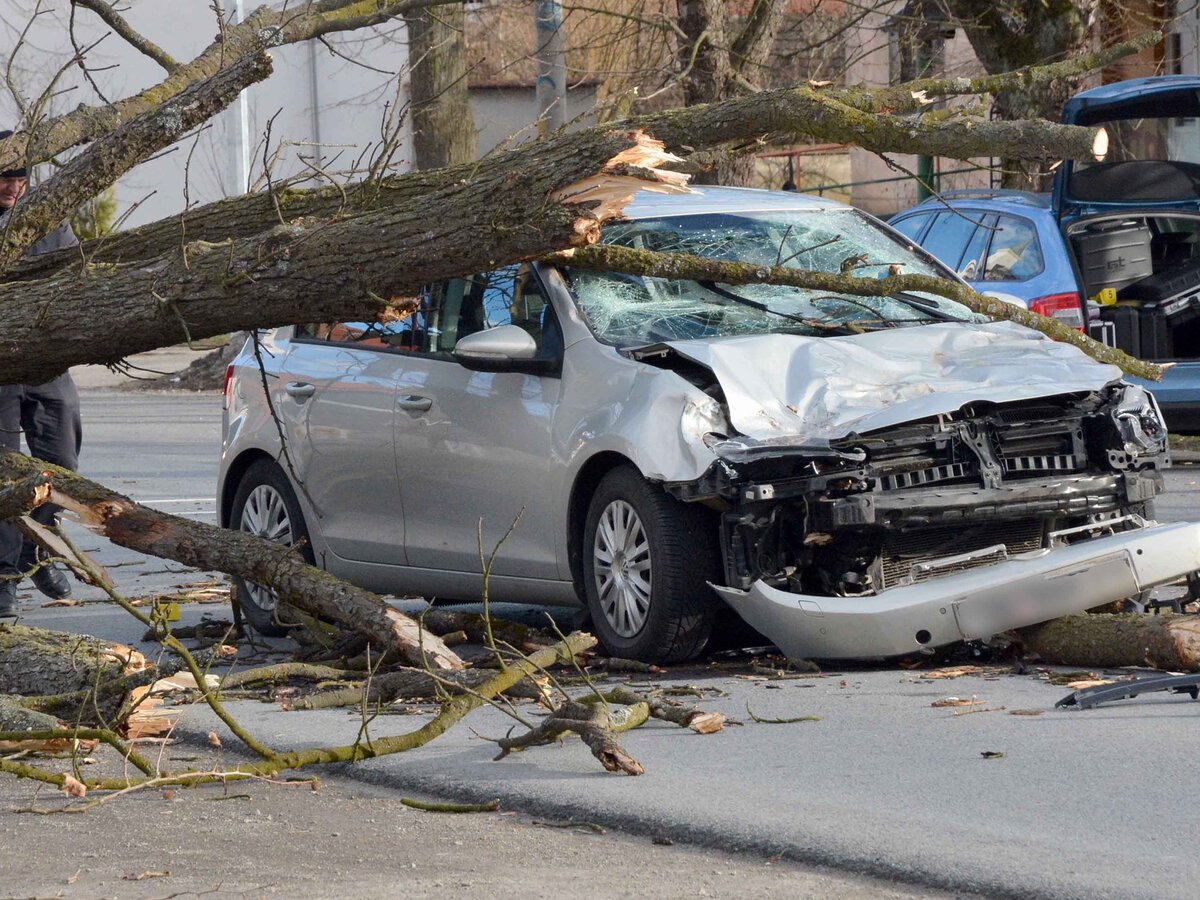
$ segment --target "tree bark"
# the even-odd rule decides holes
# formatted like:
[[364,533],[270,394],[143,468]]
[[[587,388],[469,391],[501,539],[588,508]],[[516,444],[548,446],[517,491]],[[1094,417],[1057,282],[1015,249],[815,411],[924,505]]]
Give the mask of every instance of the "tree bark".
[[50,495],[50,479],[46,473],[38,473],[11,484],[0,486],[0,523],[25,514],[48,500]]
[[381,651],[392,649],[409,664],[447,670],[462,668],[462,661],[436,636],[421,630],[415,621],[387,605],[381,598],[305,563],[294,551],[244,533],[224,529],[153,510],[71,472],[13,452],[0,453],[0,479],[16,480],[44,468],[52,473],[54,486],[51,500],[79,517],[83,524],[121,546],[202,569],[218,570],[247,579],[270,589],[284,602],[368,637]]
[[1171,671],[1200,671],[1200,615],[1093,614],[1068,616],[1019,632],[1026,651],[1033,653],[1046,663],[1097,668],[1146,666]]
[[[680,33],[686,37],[679,42],[677,57],[685,102],[688,107],[728,100],[756,89],[755,82],[773,50],[778,29],[789,4],[784,0],[753,0],[737,28],[727,0],[679,0],[677,22]],[[753,185],[755,181],[755,159],[750,154],[733,154],[716,158],[709,167],[696,173],[696,184]],[[742,134],[738,138],[753,140],[757,134]]]
[[[134,693],[178,669],[176,663],[161,667],[149,664],[141,653],[129,647],[79,635],[11,624],[0,626],[0,698],[33,714],[87,726],[117,727],[131,713]],[[7,724],[0,723],[0,731],[19,730],[10,716]]]
[[415,163],[418,170],[436,169],[472,162],[476,155],[476,132],[468,93],[468,72],[465,43],[465,12],[461,4],[417,11],[405,17],[408,29],[411,76],[410,114],[412,118]]

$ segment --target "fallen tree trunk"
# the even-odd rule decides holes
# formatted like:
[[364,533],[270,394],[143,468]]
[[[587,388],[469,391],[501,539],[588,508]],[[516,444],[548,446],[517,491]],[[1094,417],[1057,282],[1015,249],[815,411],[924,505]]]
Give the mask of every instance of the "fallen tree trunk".
[[[569,635],[554,646],[512,661],[506,669],[494,674],[476,690],[447,700],[434,718],[412,732],[357,741],[352,744],[332,747],[313,747],[284,752],[261,749],[262,759],[239,765],[227,772],[215,772],[210,769],[155,774],[146,762],[123,746],[117,736],[108,730],[72,729],[67,737],[97,738],[115,746],[146,774],[147,778],[83,778],[88,790],[123,790],[152,781],[155,785],[208,783],[218,781],[223,783],[245,777],[276,777],[279,773],[312,765],[351,762],[404,752],[423,746],[442,735],[467,715],[526,677],[556,665],[570,663],[572,659],[595,645],[595,637],[577,632]],[[62,787],[68,775],[48,772],[26,763],[0,758],[0,772]],[[33,738],[58,739],[63,735],[57,730],[25,734],[17,732],[0,732],[0,741]],[[628,723],[637,721],[631,716],[626,716]]]
[[[893,88],[818,89],[802,86],[754,94],[714,104],[700,104],[591,128],[506,152],[494,153],[477,162],[440,169],[412,172],[342,186],[296,189],[283,182],[271,190],[224,199],[163,220],[85,243],[83,252],[94,261],[113,262],[151,259],[188,241],[210,242],[251,237],[280,222],[310,217],[327,218],[396,208],[446,188],[493,180],[519,159],[519,167],[533,171],[557,164],[562,145],[577,146],[584,155],[593,141],[636,128],[663,141],[671,153],[702,158],[705,152],[733,140],[753,140],[772,130],[792,137],[801,133],[826,141],[843,141],[879,151],[972,156],[996,155],[998,146],[1016,145],[1031,158],[1092,158],[1097,131],[1042,121],[1004,122],[967,118],[936,122],[881,114],[897,108],[906,97],[905,109],[924,106],[904,84]],[[1133,43],[1085,59],[974,80],[948,79],[913,82],[931,95],[983,92],[999,84],[1043,84],[1049,78],[1094,69],[1141,47]],[[45,278],[80,260],[79,252],[60,251],[16,264],[6,275],[7,281]]]
[[583,269],[616,272],[673,279],[679,278],[728,284],[771,284],[859,296],[887,296],[910,291],[919,291],[946,297],[992,319],[1012,321],[1043,333],[1057,341],[1073,345],[1098,361],[1118,366],[1128,374],[1157,381],[1161,379],[1164,367],[1132,357],[1115,347],[1110,347],[1057,320],[976,292],[964,284],[952,280],[917,274],[892,274],[884,278],[857,277],[850,273],[841,274],[809,271],[783,266],[768,266],[674,253],[652,252],[608,244],[573,249],[550,257],[552,261]]
[[0,479],[20,479],[44,468],[52,473],[54,487],[50,500],[75,514],[83,524],[121,546],[202,569],[218,570],[255,582],[272,590],[281,601],[368,637],[381,651],[391,649],[410,664],[446,670],[463,668],[462,661],[435,635],[422,631],[414,620],[387,605],[381,598],[305,563],[295,551],[242,532],[232,531],[153,510],[74,473],[13,452],[0,453]]
[[1200,671],[1200,616],[1161,614],[1083,614],[1068,616],[1018,632],[1026,651],[1037,655],[1043,662],[1062,665],[1100,668],[1145,666],[1172,671]]
[[252,238],[220,244],[192,243],[175,253],[132,266],[91,266],[85,273],[44,281],[0,284],[0,352],[5,360],[0,383],[39,383],[79,363],[113,363],[133,353],[237,330],[377,315],[389,306],[388,298],[415,296],[423,285],[598,240],[601,223],[618,215],[636,191],[644,187],[679,191],[687,177],[658,168],[670,158],[658,143],[637,132],[613,132],[581,142],[559,142],[538,168],[527,168],[528,157],[513,153],[485,179],[437,191],[399,209],[329,221],[291,223]]
[[144,669],[147,663],[142,655],[131,648],[82,635],[52,631],[13,624],[0,625],[0,695],[57,695],[90,690],[99,683],[113,683],[122,681],[128,672]]
[[[10,706],[19,706],[30,712],[83,725],[117,726],[130,711],[131,700],[137,690],[154,682],[165,671],[148,663],[141,653],[127,646],[80,635],[12,624],[0,626],[0,693]],[[0,724],[0,731],[20,730],[11,716],[6,724]],[[166,674],[175,670],[168,666]]]

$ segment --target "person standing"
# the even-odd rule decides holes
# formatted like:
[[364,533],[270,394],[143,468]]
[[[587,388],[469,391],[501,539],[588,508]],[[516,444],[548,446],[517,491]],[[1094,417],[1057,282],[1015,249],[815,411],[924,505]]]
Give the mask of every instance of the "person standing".
[[[78,392],[69,372],[40,385],[0,385],[0,448],[19,451],[22,432],[32,456],[72,470],[77,469],[82,434]],[[34,585],[46,596],[57,599],[68,596],[71,591],[70,583],[61,568],[40,559],[40,550],[33,542],[24,540],[15,523],[0,523],[0,617],[16,615],[16,590],[21,574],[36,569],[31,576]],[[28,186],[27,173],[23,168],[0,172],[0,229],[4,229],[7,216],[24,195]],[[69,223],[65,222],[30,248],[28,256],[78,245],[78,241]],[[43,525],[51,526],[56,522],[57,507],[46,504],[34,510],[32,517]],[[0,130],[0,140],[11,136],[12,132]]]

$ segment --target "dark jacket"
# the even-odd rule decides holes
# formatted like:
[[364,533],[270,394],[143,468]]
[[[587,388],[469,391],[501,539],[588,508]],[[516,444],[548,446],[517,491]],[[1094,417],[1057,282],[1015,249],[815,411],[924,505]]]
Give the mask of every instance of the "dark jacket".
[[[44,236],[34,243],[26,253],[27,256],[33,256],[79,245],[78,239],[74,233],[69,221],[65,221],[53,231]],[[4,227],[5,221],[8,211],[0,211],[0,230]]]
[[79,241],[73,230],[69,221],[65,221],[53,231],[41,238],[31,246],[27,254],[31,256],[47,253],[66,248],[78,246]]

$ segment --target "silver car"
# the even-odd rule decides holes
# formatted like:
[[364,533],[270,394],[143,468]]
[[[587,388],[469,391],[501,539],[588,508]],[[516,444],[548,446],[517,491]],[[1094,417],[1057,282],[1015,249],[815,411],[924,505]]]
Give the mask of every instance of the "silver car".
[[[795,658],[880,657],[970,640],[1128,597],[1200,569],[1200,527],[1154,523],[1151,506],[1168,462],[1165,430],[1153,397],[1075,349],[1011,324],[984,321],[956,303],[923,293],[865,298],[771,286],[734,286],[553,268],[535,262],[426,287],[417,313],[402,321],[313,323],[263,334],[263,374],[248,347],[229,370],[218,498],[222,524],[300,546],[317,566],[384,594],[477,600],[484,588],[483,558],[511,527],[489,570],[492,600],[586,606],[597,634],[611,654],[655,662],[692,658],[733,610]],[[832,271],[951,273],[877,220],[840,204],[790,193],[707,188],[683,196],[637,195],[623,222],[606,226],[603,240],[631,247]],[[244,583],[238,593],[250,623],[266,633],[281,630],[271,593]]]

